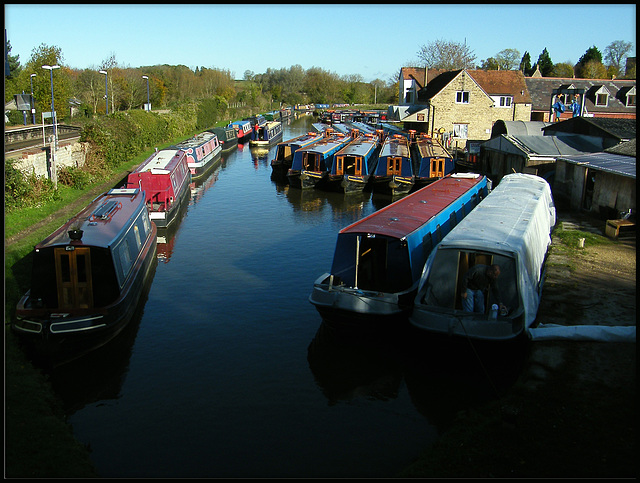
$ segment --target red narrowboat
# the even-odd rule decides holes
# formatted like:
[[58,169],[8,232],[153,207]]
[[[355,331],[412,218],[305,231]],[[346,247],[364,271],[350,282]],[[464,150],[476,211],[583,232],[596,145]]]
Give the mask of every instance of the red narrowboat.
[[181,204],[187,202],[190,191],[191,174],[187,164],[187,155],[182,149],[163,149],[154,153],[133,172],[127,177],[127,188],[138,188],[145,193],[145,200],[149,213],[150,219],[160,228],[168,227],[176,218]]

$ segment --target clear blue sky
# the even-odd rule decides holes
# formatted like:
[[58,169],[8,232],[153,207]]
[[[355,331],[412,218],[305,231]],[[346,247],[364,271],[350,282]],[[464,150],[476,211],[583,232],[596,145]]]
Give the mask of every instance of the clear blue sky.
[[390,5],[282,5],[231,7],[216,4],[154,5],[72,5],[5,4],[5,30],[14,54],[24,66],[31,56],[32,50],[42,44],[61,48],[64,65],[74,68],[95,68],[113,54],[121,67],[135,67],[162,64],[228,69],[235,78],[242,78],[247,69],[257,74],[298,64],[305,70],[315,66],[340,75],[360,74],[366,82],[376,79],[389,80],[403,66],[414,65],[421,46],[438,39],[466,43],[476,56],[477,64],[507,48],[517,49],[521,55],[528,51],[534,64],[545,47],[553,62],[576,62],[594,44],[601,52],[613,41],[622,40],[635,43],[630,55],[635,56],[636,26],[636,4],[589,5],[580,4],[543,5]]

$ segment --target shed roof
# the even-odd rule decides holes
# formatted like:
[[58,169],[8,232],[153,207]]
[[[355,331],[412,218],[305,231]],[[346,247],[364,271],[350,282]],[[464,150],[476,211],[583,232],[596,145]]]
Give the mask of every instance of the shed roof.
[[585,166],[591,169],[607,172],[636,179],[636,159],[633,157],[605,152],[597,152],[595,153],[584,153],[579,155],[563,156],[557,159],[564,161]]
[[517,153],[530,157],[535,156],[540,156],[557,157],[563,155],[573,155],[582,154],[586,152],[596,152],[602,150],[602,144],[592,137],[576,135],[549,136],[529,135],[501,135],[482,144],[483,148],[495,151]]
[[550,122],[534,121],[509,121],[499,120],[494,123],[491,134],[491,138],[496,137],[502,134],[519,135],[545,135],[541,129],[551,124]]

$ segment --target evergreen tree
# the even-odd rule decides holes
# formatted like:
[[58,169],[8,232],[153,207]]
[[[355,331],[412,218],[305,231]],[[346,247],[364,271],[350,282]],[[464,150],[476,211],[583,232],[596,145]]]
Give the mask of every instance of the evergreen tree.
[[553,72],[554,65],[546,48],[544,48],[538,59],[537,63],[540,71],[543,77],[548,77],[552,76]]
[[14,56],[10,55],[11,50],[12,48],[10,43],[7,39],[6,46],[6,63],[7,61],[9,71],[7,75],[7,79],[13,79],[21,72],[22,68],[19,61],[19,55]]
[[520,63],[519,70],[524,73],[522,74],[525,76],[529,77],[534,71],[533,69],[532,71],[531,60],[530,55],[528,51],[525,51]]

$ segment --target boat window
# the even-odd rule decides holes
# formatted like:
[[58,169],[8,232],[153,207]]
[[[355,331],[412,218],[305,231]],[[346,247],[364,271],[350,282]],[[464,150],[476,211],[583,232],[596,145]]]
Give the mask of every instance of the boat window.
[[142,243],[139,231],[139,228],[137,224],[133,226],[133,231],[136,243],[139,251],[142,244]]
[[132,260],[130,255],[129,246],[128,240],[124,239],[118,248],[118,252],[120,260],[121,274],[121,284],[123,283],[129,273],[132,264]]

